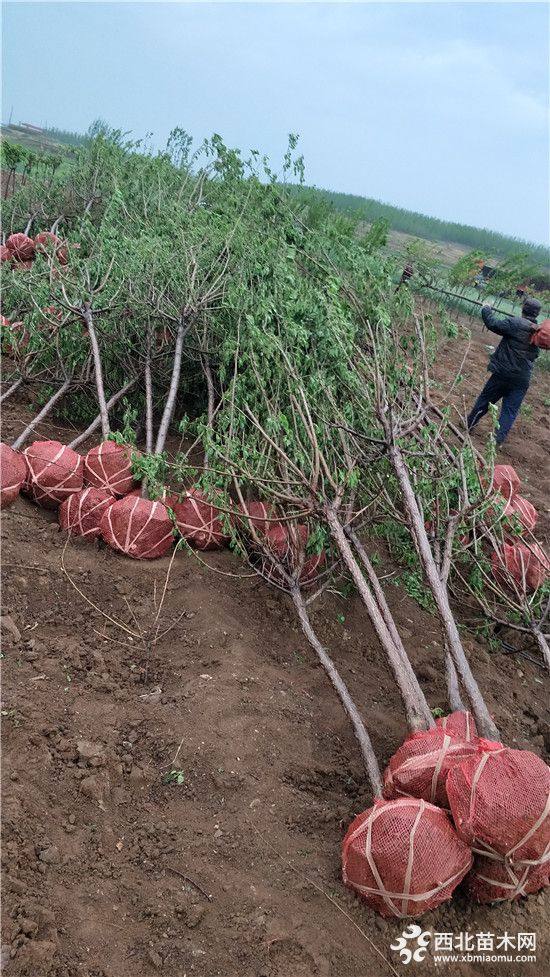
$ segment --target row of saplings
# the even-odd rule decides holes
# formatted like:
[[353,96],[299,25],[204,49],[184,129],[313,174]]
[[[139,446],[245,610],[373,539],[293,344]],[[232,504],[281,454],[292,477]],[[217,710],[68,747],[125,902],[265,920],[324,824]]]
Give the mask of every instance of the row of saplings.
[[[343,841],[343,878],[373,909],[388,917],[416,917],[446,901],[466,875],[470,895],[482,902],[509,900],[538,891],[550,883],[550,769],[537,755],[479,737],[471,713],[459,709],[424,731],[411,733],[393,757],[380,784],[373,783],[374,805],[354,819]],[[100,536],[114,548],[137,559],[166,555],[174,541],[174,524],[166,506],[173,512],[179,533],[197,549],[219,548],[229,539],[218,512],[197,489],[166,498],[164,503],[143,498],[132,477],[131,449],[108,440],[90,450],[84,458],[58,441],[35,442],[20,454],[4,444],[1,449],[2,484],[1,503],[4,508],[22,490],[42,506],[59,508],[59,524],[72,534],[93,538]],[[272,536],[272,549],[278,556],[288,543],[288,531],[282,523],[271,524],[264,504],[251,502],[243,516],[254,522],[255,530]],[[516,482],[508,469],[495,469],[495,485],[509,502],[518,498]],[[313,581],[323,561],[323,554],[309,558],[304,565],[302,583]]]

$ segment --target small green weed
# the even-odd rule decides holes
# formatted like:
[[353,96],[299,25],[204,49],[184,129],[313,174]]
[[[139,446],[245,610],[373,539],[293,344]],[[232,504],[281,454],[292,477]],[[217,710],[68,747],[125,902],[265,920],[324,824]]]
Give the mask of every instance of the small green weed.
[[165,784],[175,784],[179,786],[183,785],[185,781],[185,772],[181,769],[172,769],[163,775],[162,782]]

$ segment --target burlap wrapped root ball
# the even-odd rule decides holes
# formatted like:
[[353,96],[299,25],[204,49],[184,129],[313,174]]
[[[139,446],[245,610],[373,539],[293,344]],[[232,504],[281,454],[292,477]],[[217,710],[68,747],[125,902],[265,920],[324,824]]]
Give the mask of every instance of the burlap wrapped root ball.
[[468,742],[452,735],[439,728],[433,728],[426,731],[415,733],[408,737],[392,757],[384,775],[384,797],[388,799],[402,796],[420,798],[445,808],[449,806],[446,789],[447,776],[452,767],[478,752],[476,741]]
[[122,497],[132,490],[136,485],[132,472],[132,454],[135,450],[131,446],[118,444],[111,440],[107,440],[89,450],[84,460],[84,481],[89,486],[108,490],[112,494],[118,497]]
[[181,501],[173,500],[170,506],[174,513],[178,530],[183,538],[193,547],[201,551],[221,549],[229,542],[229,536],[224,527],[222,511],[210,502],[202,491],[198,489],[192,489],[185,493]]
[[23,322],[21,321],[10,322],[6,317],[0,316],[1,331],[2,339],[2,354],[15,358],[21,357],[27,348],[30,341],[30,335]]
[[[301,553],[305,553],[299,576],[299,583],[303,586],[313,585],[326,565],[326,555],[324,551],[307,555],[306,551],[309,535],[308,527],[304,524],[298,524],[292,525],[287,522],[281,522],[270,527],[265,535],[265,543],[267,548],[290,575],[294,576],[297,572]],[[263,574],[269,579],[276,583],[283,583],[283,578],[276,564],[272,563],[267,555],[263,561]]]
[[58,236],[49,231],[43,231],[35,236],[34,241],[36,247],[36,251],[45,254],[54,255],[57,261],[60,265],[66,265],[68,262],[68,247]]
[[6,246],[13,261],[24,263],[32,262],[35,256],[36,249],[34,240],[23,233],[16,233],[9,236],[6,242]]
[[550,885],[550,851],[547,860],[540,864],[533,865],[527,864],[515,864],[509,861],[498,860],[484,856],[475,856],[473,868],[467,880],[468,892],[477,901],[481,903],[488,903],[504,901],[511,901],[537,892]]
[[373,909],[385,917],[417,917],[450,899],[454,890],[471,868],[472,856],[469,846],[459,838],[446,812],[425,801],[412,798],[401,798],[396,800],[376,800],[375,805],[354,819],[344,839],[342,853],[342,869],[344,883],[355,891]]
[[550,573],[550,560],[541,547],[535,543],[527,545],[523,543],[509,544],[505,542],[499,550],[494,550],[491,557],[492,573],[499,586],[517,590],[521,593],[533,592],[543,585]]
[[101,535],[100,524],[104,513],[115,501],[115,497],[106,490],[89,487],[73,494],[60,505],[58,516],[60,527],[72,536],[80,536],[91,540]]
[[478,860],[471,883],[472,891],[483,901],[490,901],[494,898],[514,898],[521,888],[529,892],[548,884],[548,864],[550,856],[550,769],[539,756],[529,751],[516,750],[480,739],[480,752],[452,769],[447,778],[447,792],[453,818],[458,834],[472,849]]
[[520,487],[521,483],[519,476],[513,467],[509,465],[496,465],[494,469],[492,485],[492,490],[502,495],[505,499],[510,500],[516,495]]
[[533,531],[538,520],[538,512],[531,502],[517,493],[512,499],[508,500],[504,509],[503,514],[511,519],[515,518],[519,522],[521,529],[526,529],[529,531]]
[[165,505],[160,502],[141,498],[137,496],[128,496],[116,501],[105,510],[100,523],[100,530],[103,540],[114,549],[138,560],[158,558],[168,554],[174,542],[174,527]]
[[72,494],[80,491],[83,486],[83,460],[81,456],[65,445],[55,440],[33,442],[23,453],[26,461],[27,472],[22,491],[27,494],[38,504],[46,508],[55,508]]
[[259,500],[254,500],[244,503],[244,505],[239,504],[236,512],[233,518],[234,523],[237,528],[246,533],[251,533],[252,529],[259,537],[264,537],[270,529],[279,524],[275,508]]
[[470,712],[465,710],[456,710],[445,716],[436,719],[436,727],[442,730],[450,735],[458,738],[466,742],[471,742],[476,740],[478,735],[474,718]]
[[38,251],[42,250],[55,249],[61,244],[61,240],[57,235],[50,231],[42,231],[35,235],[34,241],[36,248]]
[[24,456],[1,441],[0,446],[0,508],[4,508],[11,504],[18,496],[27,474],[27,468]]

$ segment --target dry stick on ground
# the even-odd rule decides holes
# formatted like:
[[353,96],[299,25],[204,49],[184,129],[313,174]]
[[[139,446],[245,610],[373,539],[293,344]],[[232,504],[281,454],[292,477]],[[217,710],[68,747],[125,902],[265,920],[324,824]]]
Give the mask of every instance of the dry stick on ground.
[[352,925],[361,935],[366,942],[384,962],[395,977],[401,977],[390,962],[361,928],[350,915],[347,911],[342,908],[336,900],[319,884],[313,881],[299,869],[296,867],[290,859],[281,855],[271,843],[264,833],[260,832],[254,823],[245,815],[246,820],[260,838],[263,844],[267,844],[282,862],[290,867],[293,872],[310,885],[318,892],[322,894],[339,912],[341,912]]
[[71,385],[73,380],[72,375],[70,375],[46,403],[38,414],[33,419],[13,443],[11,447],[15,450],[20,448],[40,422],[51,412],[56,404],[65,394]]
[[[80,434],[66,446],[74,449],[79,445],[87,440],[101,425],[101,414],[98,414],[85,431]],[[108,411],[138,382],[134,379],[127,383],[108,400],[106,405]]]

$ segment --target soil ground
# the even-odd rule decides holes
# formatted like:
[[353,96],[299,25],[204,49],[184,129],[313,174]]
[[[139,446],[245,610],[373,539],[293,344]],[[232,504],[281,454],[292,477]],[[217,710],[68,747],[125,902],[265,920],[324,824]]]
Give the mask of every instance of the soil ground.
[[[383,977],[392,973],[435,973],[432,957],[406,968],[390,948],[405,924],[380,920],[341,886],[339,857],[346,825],[371,799],[353,735],[332,690],[300,632],[287,599],[247,573],[231,554],[177,555],[168,579],[169,560],[136,563],[97,545],[65,544],[54,515],[20,497],[3,518],[3,901],[2,961],[5,977],[215,977]],[[366,718],[381,763],[385,763],[407,733],[401,704],[371,628],[357,601],[329,594],[312,617]],[[549,756],[548,685],[541,668],[522,658],[492,652],[472,638],[464,642],[490,707],[507,742]],[[462,894],[420,920],[425,931],[538,935],[537,963],[455,963],[442,972],[493,977],[550,974],[547,897],[539,895],[512,905],[476,906]],[[541,371],[504,454],[524,479],[525,492],[543,514],[543,535],[548,536],[549,374]],[[441,636],[436,621],[390,584],[386,593],[430,705],[445,707]],[[475,326],[463,383],[452,395],[471,401],[485,377],[487,335]],[[445,341],[437,366],[442,383],[448,383],[465,350],[464,339]],[[29,415],[23,399],[5,411],[3,440],[10,442]],[[40,437],[67,437],[67,429],[51,423],[40,428]],[[152,626],[168,578],[156,643]]]

